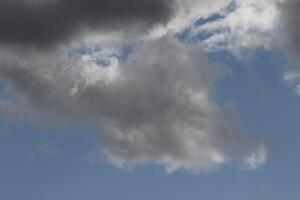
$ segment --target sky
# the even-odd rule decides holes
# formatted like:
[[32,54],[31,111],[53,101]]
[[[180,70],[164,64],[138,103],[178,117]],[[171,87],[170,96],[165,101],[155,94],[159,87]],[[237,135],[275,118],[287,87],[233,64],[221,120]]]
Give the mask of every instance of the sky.
[[299,55],[300,51],[298,8],[300,4],[297,0],[217,0],[213,2],[206,0],[88,0],[0,0],[0,189],[0,198],[12,200],[23,199],[37,200],[126,199],[213,199],[274,200],[286,198],[293,200],[299,198],[299,149],[300,81]]

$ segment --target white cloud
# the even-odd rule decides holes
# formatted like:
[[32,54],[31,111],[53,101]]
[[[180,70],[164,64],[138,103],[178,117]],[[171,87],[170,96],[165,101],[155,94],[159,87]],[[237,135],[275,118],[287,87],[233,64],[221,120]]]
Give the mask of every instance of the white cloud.
[[289,70],[284,73],[283,78],[285,82],[294,88],[294,91],[296,95],[300,95],[300,70],[298,69],[292,69],[294,70]]
[[241,56],[244,51],[253,50],[260,48],[270,49],[273,45],[273,41],[277,38],[276,33],[279,12],[276,4],[277,0],[266,0],[262,1],[258,0],[239,0],[234,2],[235,6],[234,10],[223,10],[223,12],[219,12],[220,18],[217,19],[200,26],[193,25],[190,37],[193,37],[200,33],[205,33],[211,35],[203,41],[203,45],[206,51],[230,50],[235,56]]
[[252,153],[249,157],[246,158],[245,163],[246,168],[250,169],[251,170],[258,169],[256,168],[261,167],[261,165],[265,164],[267,157],[267,151],[265,146],[263,145],[259,147],[257,152]]
[[178,11],[174,17],[174,19],[170,21],[166,28],[167,31],[176,32],[182,31],[185,28],[192,25],[195,21],[201,17],[206,17],[216,12],[218,12],[228,4],[231,0],[215,0],[213,4],[210,0],[179,0],[178,3],[179,6]]

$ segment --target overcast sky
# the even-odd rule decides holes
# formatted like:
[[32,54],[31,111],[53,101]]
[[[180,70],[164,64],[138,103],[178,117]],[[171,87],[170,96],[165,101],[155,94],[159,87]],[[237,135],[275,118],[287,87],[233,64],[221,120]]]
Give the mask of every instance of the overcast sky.
[[203,199],[252,199],[273,200],[287,198],[296,200],[300,194],[297,188],[299,181],[298,137],[300,108],[300,76],[299,59],[300,49],[298,8],[300,4],[297,0],[217,0],[213,2],[204,0],[0,0],[0,178],[0,197],[4,199],[73,199]]

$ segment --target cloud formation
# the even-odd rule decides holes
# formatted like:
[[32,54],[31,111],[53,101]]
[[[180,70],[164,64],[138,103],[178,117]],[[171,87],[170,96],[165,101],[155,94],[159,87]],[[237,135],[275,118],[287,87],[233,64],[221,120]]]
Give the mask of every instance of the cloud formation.
[[[216,70],[208,61],[201,48],[182,44],[172,35],[179,32],[196,21],[201,16],[208,16],[214,12],[221,12],[223,7],[228,4],[230,0],[217,0],[212,4],[210,0],[85,0],[0,0],[0,27],[4,27],[0,32],[0,79],[6,80],[9,101],[1,100],[0,110],[7,113],[13,113],[14,118],[19,119],[21,114],[33,117],[61,121],[61,119],[78,123],[93,123],[103,131],[101,141],[103,150],[108,159],[118,166],[146,164],[163,165],[168,172],[182,169],[197,172],[214,169],[226,163],[233,162],[255,169],[266,162],[267,152],[264,144],[242,131],[238,124],[232,107],[220,107],[214,100],[214,84],[216,80]],[[213,27],[223,24],[235,31],[241,24],[247,26],[250,21],[238,20],[239,13],[226,13],[226,18],[213,23],[207,30],[215,31]],[[114,36],[115,33],[141,36],[129,45],[127,52],[123,52],[123,40]],[[91,37],[92,33],[100,37],[113,35],[114,39],[103,43],[83,42],[83,37]],[[69,42],[75,41],[78,48],[69,47]],[[235,20],[237,25],[230,25]],[[43,149],[48,150],[47,144]]]
[[225,50],[230,52],[238,57],[242,57],[244,53],[250,50],[254,50],[260,48],[269,49],[274,46],[274,41],[276,40],[277,28],[279,17],[279,12],[277,6],[277,0],[266,0],[262,1],[258,0],[240,0],[238,1],[234,1],[226,7],[218,12],[216,12],[214,16],[204,24],[194,24],[191,28],[189,35],[188,34],[189,39],[194,40],[200,38],[202,39],[202,44],[207,52],[215,52]]
[[280,34],[281,40],[281,45],[286,53],[289,59],[289,65],[286,70],[283,76],[285,82],[294,88],[295,95],[300,95],[300,72],[299,68],[300,42],[300,23],[299,16],[300,2],[296,0],[283,0],[278,2],[278,7],[280,10],[280,14],[281,30]]
[[219,10],[231,1],[229,0],[215,0],[213,4],[208,0],[109,0],[0,0],[1,5],[0,10],[0,25],[1,29],[0,36],[0,44],[9,44],[25,46],[30,46],[46,48],[52,47],[58,44],[65,43],[75,40],[81,40],[82,35],[89,35],[94,32],[97,35],[101,34],[106,37],[114,32],[117,36],[134,37],[144,35],[154,37],[159,37],[169,32],[177,32],[190,25],[201,16],[207,16]]
[[51,53],[21,54],[5,49],[1,51],[1,61],[0,76],[8,82],[11,93],[15,98],[21,110],[31,108],[38,113],[47,114],[56,118],[60,116],[81,122],[88,120],[100,125],[104,132],[101,140],[103,149],[108,158],[116,165],[155,164],[163,165],[169,172],[180,169],[190,170],[196,172],[213,169],[225,163],[232,161],[255,168],[264,163],[266,158],[265,146],[260,142],[244,133],[239,127],[235,119],[233,108],[220,108],[213,100],[213,85],[215,81],[215,72],[200,49],[195,47],[185,47],[172,37],[168,36],[156,40],[139,44],[129,58],[123,61],[112,55],[110,67],[101,67],[96,61],[97,53],[90,55],[89,59],[82,55],[67,57],[55,52]]
[[299,16],[300,2],[296,0],[286,0],[278,4],[281,11],[282,27],[284,31],[285,35],[284,34],[285,44],[288,48],[292,54],[296,55],[300,53],[300,36],[299,38],[300,32],[300,23]]
[[0,25],[1,29],[0,34],[0,42],[6,44],[26,45],[44,47],[51,46],[59,42],[63,42],[69,39],[76,34],[89,30],[95,30],[106,33],[109,31],[125,31],[144,32],[152,28],[158,24],[164,24],[169,21],[175,9],[175,4],[174,0],[87,0],[41,0],[37,1],[29,0],[0,0]]

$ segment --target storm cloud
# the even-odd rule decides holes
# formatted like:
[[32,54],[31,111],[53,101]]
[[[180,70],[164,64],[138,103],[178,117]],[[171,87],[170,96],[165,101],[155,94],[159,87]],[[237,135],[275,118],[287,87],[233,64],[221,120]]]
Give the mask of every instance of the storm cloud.
[[284,36],[283,36],[285,44],[284,45],[288,48],[289,52],[295,55],[300,53],[300,36],[299,38],[300,32],[300,23],[299,16],[300,2],[297,0],[286,0],[278,4],[281,11],[282,27],[284,30]]
[[283,76],[284,81],[294,88],[295,95],[300,95],[300,73],[299,66],[300,44],[300,21],[299,16],[300,2],[296,0],[285,0],[278,2],[278,7],[280,11],[280,31],[279,35],[282,49],[284,50],[289,60],[289,65],[285,67],[287,68]]
[[107,33],[110,31],[137,32],[145,32],[158,25],[167,23],[171,18],[174,12],[176,5],[174,0],[82,0],[40,0],[36,1],[32,0],[0,0],[0,43],[5,44],[27,45],[31,46],[46,47],[52,46],[60,42],[68,41],[72,36],[85,33],[83,31],[91,31],[95,30]]

